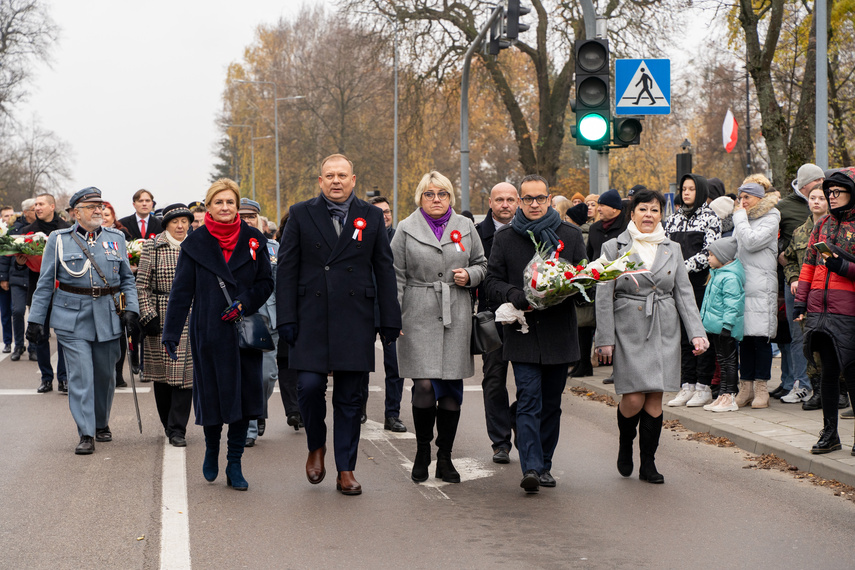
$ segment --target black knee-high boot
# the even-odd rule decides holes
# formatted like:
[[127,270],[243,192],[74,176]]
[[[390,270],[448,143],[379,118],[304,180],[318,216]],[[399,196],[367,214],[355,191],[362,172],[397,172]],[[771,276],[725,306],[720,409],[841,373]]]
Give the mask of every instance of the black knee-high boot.
[[622,476],[627,477],[631,475],[633,470],[633,442],[636,436],[640,413],[630,417],[623,416],[618,406],[617,413],[617,421],[619,429],[619,453],[617,461],[617,467],[619,472]]
[[218,477],[218,458],[222,428],[222,425],[204,426],[203,429],[205,437],[206,449],[203,465],[203,475],[207,481],[212,482]]
[[431,462],[431,444],[434,434],[434,429],[437,413],[437,409],[435,405],[429,408],[420,408],[413,406],[412,411],[417,443],[417,451],[413,466],[411,477],[415,482],[423,482],[427,480],[429,476],[428,468]]
[[437,437],[436,442],[438,449],[435,477],[440,478],[445,482],[456,483],[460,483],[460,476],[453,465],[451,459],[451,453],[460,417],[460,410],[452,411],[440,408],[438,408],[436,414]]
[[663,415],[661,414],[655,418],[642,409],[640,413],[639,438],[640,456],[641,462],[639,472],[639,479],[657,484],[664,483],[664,477],[657,471],[655,463],[655,454],[658,448],[661,431],[663,423]]
[[227,467],[225,471],[227,478],[227,485],[232,487],[236,490],[244,491],[248,489],[248,483],[242,474],[241,465],[241,459],[244,450],[249,421],[247,420],[241,420],[241,421],[229,424],[227,446]]

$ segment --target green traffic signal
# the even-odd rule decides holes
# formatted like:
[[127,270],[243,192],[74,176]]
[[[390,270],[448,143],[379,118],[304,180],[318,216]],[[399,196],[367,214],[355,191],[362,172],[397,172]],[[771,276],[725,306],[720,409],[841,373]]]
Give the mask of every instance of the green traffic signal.
[[607,119],[602,115],[593,113],[584,116],[579,122],[578,129],[578,133],[587,143],[602,144],[608,144],[608,128],[609,124]]

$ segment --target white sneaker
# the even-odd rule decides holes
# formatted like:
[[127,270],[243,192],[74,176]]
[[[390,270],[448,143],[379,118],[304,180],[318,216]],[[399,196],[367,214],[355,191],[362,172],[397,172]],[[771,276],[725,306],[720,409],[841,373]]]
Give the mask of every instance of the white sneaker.
[[713,407],[719,404],[725,395],[721,394],[714,400],[714,401],[710,403],[703,406],[703,409],[708,411]]
[[696,385],[692,384],[684,383],[682,386],[680,391],[675,398],[668,402],[667,403],[668,406],[683,406],[691,399],[694,394]]
[[687,407],[699,407],[711,403],[713,399],[712,396],[711,387],[706,385],[697,384],[696,389],[691,399],[686,404]]
[[724,412],[738,411],[738,407],[735,401],[735,398],[733,394],[726,394],[722,396],[722,397],[720,402],[709,410],[716,413]]
[[809,400],[813,393],[811,389],[802,387],[800,385],[800,381],[796,381],[792,390],[786,395],[781,398],[781,401],[785,403],[797,403]]

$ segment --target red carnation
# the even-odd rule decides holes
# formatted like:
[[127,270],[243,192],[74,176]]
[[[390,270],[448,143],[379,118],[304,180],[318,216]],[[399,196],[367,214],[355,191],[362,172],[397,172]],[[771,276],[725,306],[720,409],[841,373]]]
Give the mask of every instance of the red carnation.
[[592,269],[591,271],[593,276],[595,280],[599,280],[600,278],[600,273],[596,269]]
[[566,279],[570,279],[574,276],[573,275],[571,272],[568,271],[564,273],[565,280]]

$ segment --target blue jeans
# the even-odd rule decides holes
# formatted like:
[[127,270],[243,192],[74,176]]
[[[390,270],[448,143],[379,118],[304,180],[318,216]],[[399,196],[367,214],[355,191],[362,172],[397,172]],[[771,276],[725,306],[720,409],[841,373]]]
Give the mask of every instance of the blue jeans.
[[768,381],[771,377],[772,353],[772,346],[767,337],[745,336],[739,345],[740,355],[740,378],[745,381],[750,381],[759,380]]
[[559,438],[562,394],[566,385],[569,364],[547,365],[512,362],[516,386],[517,411],[516,420],[517,444],[522,472],[533,470],[539,474],[552,468],[552,457]]
[[792,321],[794,301],[794,297],[788,287],[785,287],[785,294],[786,314],[792,340],[790,344],[790,370],[792,371],[793,381],[798,380],[801,387],[810,387],[810,383],[807,372],[807,362],[804,352],[803,345],[804,339],[802,329],[799,323]]
[[792,388],[795,380],[792,371],[792,345],[789,343],[777,344],[780,351],[781,361],[781,385],[788,393]]

